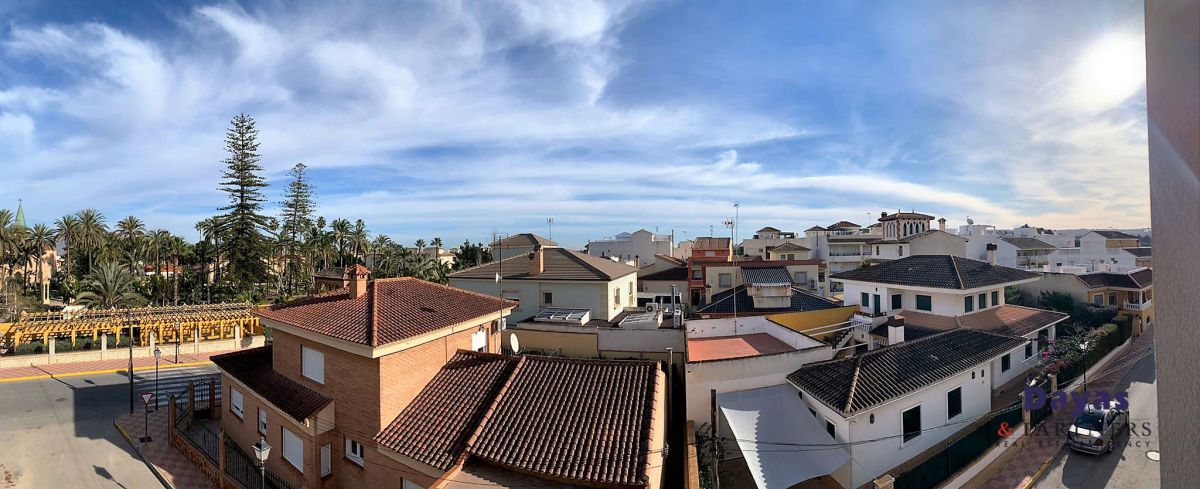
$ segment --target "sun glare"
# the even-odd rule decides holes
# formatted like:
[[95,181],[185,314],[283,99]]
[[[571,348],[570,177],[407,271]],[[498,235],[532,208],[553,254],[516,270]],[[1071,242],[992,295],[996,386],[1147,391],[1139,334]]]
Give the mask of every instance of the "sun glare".
[[1117,105],[1136,93],[1145,83],[1145,59],[1144,42],[1141,36],[1128,34],[1111,34],[1094,42],[1084,51],[1075,68],[1074,75],[1075,80],[1072,98],[1081,107],[1090,110],[1104,110]]

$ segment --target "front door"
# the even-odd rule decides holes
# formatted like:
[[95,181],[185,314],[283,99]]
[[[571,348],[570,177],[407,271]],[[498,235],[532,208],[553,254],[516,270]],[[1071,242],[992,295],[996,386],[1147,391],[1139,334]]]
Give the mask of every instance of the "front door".
[[880,305],[881,297],[879,294],[873,294],[873,301],[874,305],[873,308],[873,312],[877,315],[881,313],[881,303]]

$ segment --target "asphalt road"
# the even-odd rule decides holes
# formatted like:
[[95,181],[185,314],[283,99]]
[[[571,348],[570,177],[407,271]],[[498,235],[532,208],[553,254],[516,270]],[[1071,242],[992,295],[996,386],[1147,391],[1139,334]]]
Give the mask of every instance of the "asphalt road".
[[1153,354],[1140,360],[1119,382],[1115,389],[1129,391],[1130,418],[1135,426],[1130,434],[1121,439],[1112,453],[1095,456],[1063,448],[1044,475],[1033,487],[1040,489],[1059,488],[1083,489],[1114,488],[1160,488],[1160,477],[1159,462],[1150,460],[1147,456],[1148,451],[1159,450],[1155,367]]
[[[123,488],[127,489],[158,488],[163,487],[112,424],[114,419],[129,412],[128,376],[122,374],[107,374],[0,384],[0,454],[0,488]],[[169,389],[186,391],[186,379],[213,374],[217,368],[210,366],[161,370],[160,387],[164,393]],[[154,371],[135,373],[136,391],[154,390]],[[161,408],[166,410],[165,395]]]

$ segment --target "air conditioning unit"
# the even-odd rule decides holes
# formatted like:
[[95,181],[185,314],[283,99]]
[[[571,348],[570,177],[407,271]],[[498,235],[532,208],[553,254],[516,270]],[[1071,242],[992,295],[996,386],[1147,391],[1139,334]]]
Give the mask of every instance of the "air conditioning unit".
[[645,306],[645,311],[648,312],[654,312],[658,310],[659,306],[659,304],[651,302],[652,303],[647,303]]

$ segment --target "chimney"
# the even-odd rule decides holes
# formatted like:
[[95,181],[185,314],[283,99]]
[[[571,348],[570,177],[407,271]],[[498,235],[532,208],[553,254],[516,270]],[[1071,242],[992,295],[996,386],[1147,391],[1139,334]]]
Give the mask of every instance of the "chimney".
[[987,255],[987,262],[992,265],[996,265],[996,255],[997,245],[993,243],[989,243],[986,245]]
[[541,275],[544,271],[544,251],[541,245],[535,245],[534,251],[529,254],[530,263],[529,264],[529,275]]
[[349,272],[349,290],[350,294],[354,299],[362,296],[367,292],[367,283],[370,272],[367,268],[360,264],[353,267]]
[[903,342],[905,337],[904,316],[896,315],[889,318],[888,325],[888,345],[895,345]]
[[886,211],[882,211],[881,214],[881,219],[884,218],[886,218],[888,214],[887,213]]
[[945,227],[947,220],[944,218],[940,218],[938,219],[939,227],[939,231],[945,232]]

